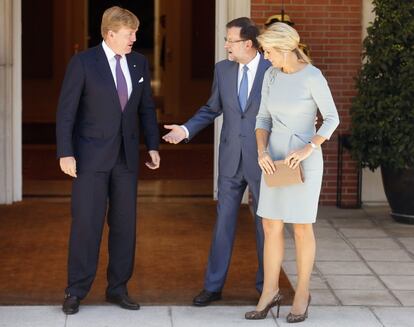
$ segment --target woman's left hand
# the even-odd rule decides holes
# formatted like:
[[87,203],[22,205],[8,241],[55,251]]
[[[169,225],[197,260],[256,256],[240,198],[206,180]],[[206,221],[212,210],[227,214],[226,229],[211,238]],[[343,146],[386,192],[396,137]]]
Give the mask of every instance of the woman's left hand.
[[313,149],[310,145],[306,145],[306,146],[299,150],[291,152],[284,160],[285,164],[289,166],[290,168],[294,169],[298,167],[299,163],[309,157],[313,151]]

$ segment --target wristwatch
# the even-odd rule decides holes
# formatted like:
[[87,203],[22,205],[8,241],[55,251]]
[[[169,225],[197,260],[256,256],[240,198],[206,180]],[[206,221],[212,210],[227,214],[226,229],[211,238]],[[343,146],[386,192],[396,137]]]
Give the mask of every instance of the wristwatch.
[[317,145],[311,141],[308,142],[314,150],[315,149],[317,148]]

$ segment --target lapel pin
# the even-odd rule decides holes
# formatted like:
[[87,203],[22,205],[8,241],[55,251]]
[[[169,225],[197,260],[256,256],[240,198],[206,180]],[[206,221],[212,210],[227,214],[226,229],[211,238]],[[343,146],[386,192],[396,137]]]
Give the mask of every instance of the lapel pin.
[[133,67],[136,67],[136,64],[134,64]]

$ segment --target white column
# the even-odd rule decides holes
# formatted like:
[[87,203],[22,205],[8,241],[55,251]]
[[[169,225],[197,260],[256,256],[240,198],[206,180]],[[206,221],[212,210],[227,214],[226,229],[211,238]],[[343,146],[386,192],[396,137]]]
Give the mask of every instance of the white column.
[[[364,205],[383,205],[387,203],[387,200],[385,195],[383,186],[381,172],[379,168],[373,172],[366,168],[362,169],[362,190],[361,199]],[[363,40],[367,35],[367,29],[375,17],[373,10],[373,5],[372,0],[363,0],[362,5],[362,34]]]
[[[216,0],[216,20],[215,27],[216,25],[215,56],[215,63],[226,58],[226,52],[224,48],[224,37],[226,34],[226,25],[229,21],[238,17],[244,17],[242,16],[250,17],[251,9],[251,0]],[[218,162],[218,153],[220,136],[222,125],[222,115],[215,120],[214,152],[214,198],[217,199]],[[248,202],[247,191],[243,199],[244,204]]]
[[22,147],[21,130],[21,113],[22,99],[21,86],[22,82],[21,71],[21,0],[0,0],[0,203],[10,203],[22,200],[22,160],[21,151]]

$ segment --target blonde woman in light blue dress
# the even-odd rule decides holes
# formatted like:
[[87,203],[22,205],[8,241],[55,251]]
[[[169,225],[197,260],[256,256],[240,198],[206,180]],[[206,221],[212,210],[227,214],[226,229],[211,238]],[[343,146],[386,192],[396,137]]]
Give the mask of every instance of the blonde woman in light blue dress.
[[[311,64],[310,60],[299,47],[300,38],[295,29],[285,23],[274,23],[257,38],[264,50],[265,57],[273,64],[265,74],[262,89],[261,105],[256,121],[256,137],[258,148],[258,162],[262,172],[260,195],[257,214],[261,216],[265,235],[264,252],[264,284],[262,294],[255,310],[246,313],[246,319],[264,319],[271,308],[275,306],[279,308],[281,300],[278,283],[284,250],[284,240],[283,233],[284,223],[292,223],[294,231],[298,280],[292,307],[286,319],[290,323],[304,321],[308,315],[308,308],[311,298],[309,290],[310,278],[315,258],[315,239],[312,225],[316,219],[323,172],[323,160],[321,144],[329,139],[339,123],[338,114],[328,85],[320,70]],[[268,187],[263,180],[263,174],[271,174],[275,171],[274,160],[283,160],[292,168],[302,165],[305,183],[281,187]],[[317,131],[314,123],[318,109],[323,117],[323,123]]]

